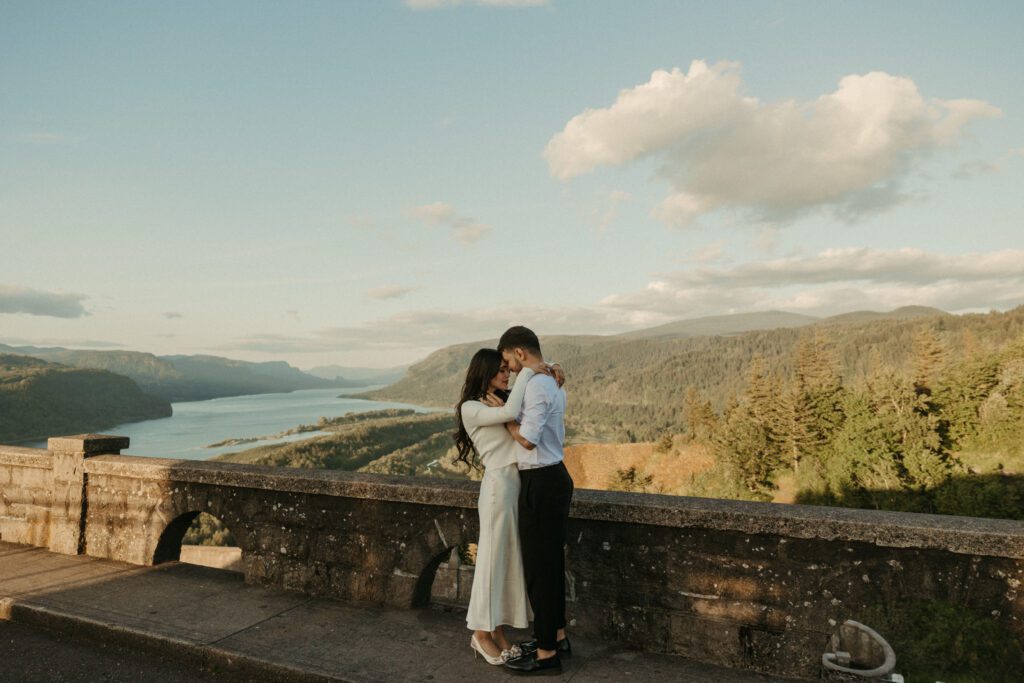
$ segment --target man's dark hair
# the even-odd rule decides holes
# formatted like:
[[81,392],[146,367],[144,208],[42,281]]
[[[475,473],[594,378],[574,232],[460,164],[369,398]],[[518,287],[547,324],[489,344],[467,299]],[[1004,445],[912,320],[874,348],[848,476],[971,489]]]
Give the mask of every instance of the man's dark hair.
[[517,348],[521,348],[527,352],[538,356],[542,355],[538,338],[533,331],[523,326],[514,326],[505,331],[499,340],[497,348],[498,352],[515,350]]

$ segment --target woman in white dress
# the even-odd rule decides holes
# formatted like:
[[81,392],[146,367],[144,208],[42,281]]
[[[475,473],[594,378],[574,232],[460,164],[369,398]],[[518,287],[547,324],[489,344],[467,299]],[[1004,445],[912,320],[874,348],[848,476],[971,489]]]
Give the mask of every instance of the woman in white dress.
[[518,374],[513,391],[503,400],[509,381],[509,370],[500,353],[492,349],[480,349],[471,360],[456,413],[458,428],[455,439],[460,461],[484,467],[478,503],[480,527],[474,578],[467,618],[467,627],[473,631],[470,647],[492,664],[499,664],[516,654],[504,633],[503,625],[524,629],[532,617],[527,599],[518,532],[518,500],[520,485],[515,443],[503,424],[516,419],[522,405],[527,383],[534,372],[527,368]]

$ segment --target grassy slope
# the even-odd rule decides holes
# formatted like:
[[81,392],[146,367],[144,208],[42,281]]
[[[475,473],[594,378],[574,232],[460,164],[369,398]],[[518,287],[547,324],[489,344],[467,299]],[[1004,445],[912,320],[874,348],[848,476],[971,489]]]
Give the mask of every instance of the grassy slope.
[[[449,413],[404,414],[400,411],[380,411],[356,416],[348,416],[324,423],[320,427],[331,434],[297,442],[259,447],[215,457],[219,461],[311,468],[358,470],[384,457],[421,444],[440,434],[450,434],[453,428],[453,418]],[[407,457],[418,462],[423,459],[423,446],[408,452]],[[391,458],[397,468],[399,460]]]

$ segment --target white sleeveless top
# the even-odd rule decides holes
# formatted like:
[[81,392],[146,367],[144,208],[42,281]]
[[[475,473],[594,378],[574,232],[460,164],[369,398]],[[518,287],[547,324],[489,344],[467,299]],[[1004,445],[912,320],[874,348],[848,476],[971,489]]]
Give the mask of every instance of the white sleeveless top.
[[521,410],[528,380],[535,374],[530,368],[523,368],[517,375],[513,388],[504,406],[500,407],[490,407],[479,401],[466,401],[461,408],[464,425],[480,456],[481,462],[486,469],[503,467],[517,463],[517,444],[504,427],[505,423],[516,419]]

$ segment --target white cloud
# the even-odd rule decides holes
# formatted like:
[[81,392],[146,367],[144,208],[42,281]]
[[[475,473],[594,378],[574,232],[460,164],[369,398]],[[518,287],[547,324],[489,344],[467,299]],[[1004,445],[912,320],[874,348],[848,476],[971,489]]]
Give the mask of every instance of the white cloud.
[[814,256],[798,256],[744,264],[728,268],[701,268],[677,275],[676,281],[690,285],[779,286],[794,284],[813,284],[857,280],[926,284],[948,279],[971,281],[1011,278],[1024,278],[1024,250],[1006,250],[956,255],[944,255],[913,248],[886,250],[856,247],[827,249]]
[[[485,308],[456,311],[438,309],[408,311],[358,324],[321,329],[305,336],[255,334],[240,338],[219,350],[283,354],[373,352],[412,360],[447,345],[478,340],[493,340],[511,324],[526,324],[543,335],[566,334],[610,334],[687,318],[778,309],[823,316],[863,309],[885,311],[905,305],[928,305],[952,312],[972,310],[1007,309],[1024,303],[1024,250],[1003,250],[950,256],[912,248],[888,250],[860,248],[835,248],[812,255],[724,265],[700,265],[661,275],[639,291],[605,297],[593,305],[557,308],[494,304]],[[711,244],[706,253],[717,259],[719,244]]]
[[708,263],[720,260],[722,258],[726,242],[723,240],[719,240],[705,245],[697,249],[692,256],[691,260],[698,263]]
[[454,240],[465,246],[471,246],[491,230],[490,226],[470,217],[460,215],[453,205],[439,201],[412,209],[413,214],[432,225],[447,227],[451,229],[451,235]]
[[806,102],[791,100],[768,103],[744,95],[738,64],[731,62],[708,63],[695,59],[687,72],[656,70],[648,82],[621,92],[611,107],[582,111],[548,142],[545,153],[552,174],[563,181],[605,166],[617,166],[648,157],[658,157],[672,190],[653,213],[666,222],[685,225],[703,213],[726,207],[746,208],[762,219],[788,220],[811,208],[828,208],[847,219],[903,201],[900,185],[916,162],[939,149],[956,144],[964,135],[965,126],[974,120],[1001,116],[1001,110],[983,101],[924,99],[911,79],[878,72],[842,77],[835,91]]
[[379,222],[375,217],[370,216],[361,215],[350,217],[347,221],[350,226],[357,229],[357,230],[368,231],[374,230],[379,227]]
[[960,180],[968,180],[978,176],[986,175],[1003,171],[1007,165],[1015,161],[1015,157],[1024,157],[1024,148],[1011,149],[994,160],[978,159],[961,163],[952,174],[953,178]]
[[0,338],[0,342],[15,346],[58,347],[76,349],[116,349],[125,348],[125,344],[102,340],[55,338],[51,337],[32,338],[7,337]]
[[439,310],[411,311],[377,319],[361,325],[329,328],[305,337],[270,334],[257,334],[238,339],[220,350],[225,351],[255,351],[267,353],[309,353],[372,350],[405,350],[409,357],[421,356],[447,345],[478,340],[494,340],[511,325],[526,324],[543,335],[556,334],[606,334],[625,330],[647,323],[651,318],[645,314],[593,307],[574,307],[546,309],[533,307],[495,307],[461,311]]
[[413,287],[393,286],[383,286],[368,290],[366,294],[369,299],[376,300],[388,300],[401,298],[417,289]]
[[76,318],[88,315],[81,302],[87,298],[85,295],[71,293],[51,292],[23,287],[6,285],[0,285],[0,314],[12,314],[23,313],[31,315],[64,318]]
[[617,218],[619,213],[619,206],[632,200],[632,196],[626,192],[616,190],[609,193],[604,207],[599,209],[593,209],[592,216],[595,227],[598,234],[604,234]]
[[488,225],[481,223],[471,221],[461,222],[453,227],[453,239],[465,246],[469,246],[473,244],[483,237],[490,229]]
[[437,225],[449,223],[456,219],[456,212],[454,207],[447,203],[438,201],[433,203],[414,208],[413,210],[414,214],[427,221]]
[[672,319],[733,312],[780,309],[829,314],[864,308],[883,310],[905,305],[929,305],[951,311],[974,309],[1007,308],[1024,302],[1024,250],[1007,250],[957,255],[944,255],[913,248],[886,250],[862,248],[829,249],[813,256],[799,256],[720,267],[700,267],[666,274],[635,293],[609,296],[600,302],[602,306],[632,311],[646,311]]
[[526,7],[543,6],[548,4],[548,0],[404,0],[404,4],[408,7],[415,10],[429,10],[451,8],[461,6],[508,7]]

